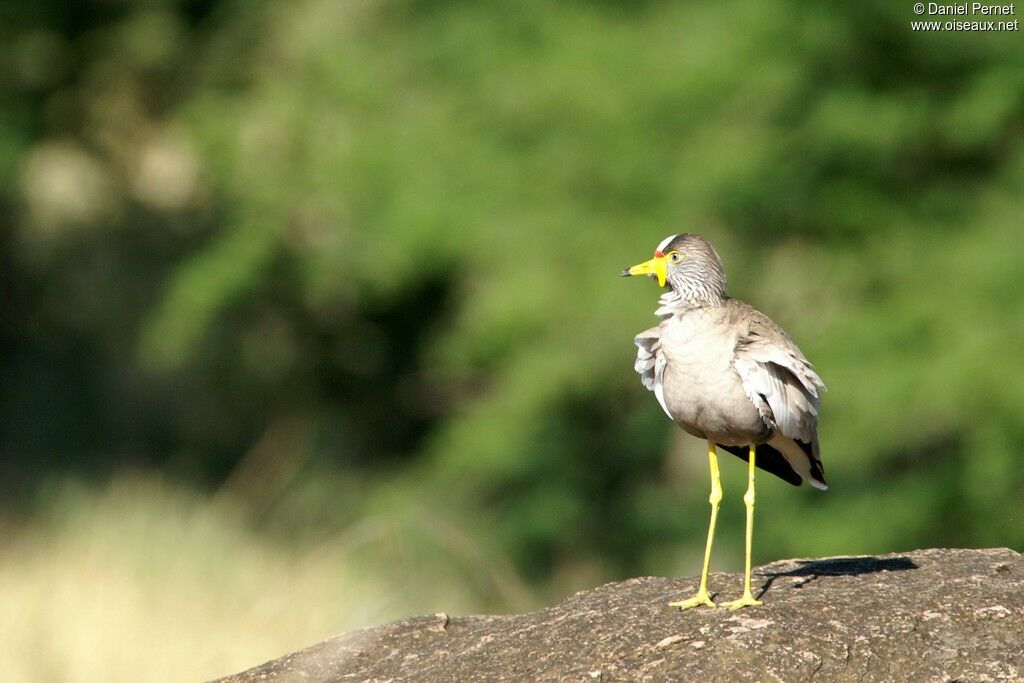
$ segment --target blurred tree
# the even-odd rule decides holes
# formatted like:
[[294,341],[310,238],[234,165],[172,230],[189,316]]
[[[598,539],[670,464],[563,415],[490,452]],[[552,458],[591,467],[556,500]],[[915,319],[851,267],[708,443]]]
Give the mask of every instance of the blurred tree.
[[[881,2],[826,7],[806,1],[661,3],[432,2],[303,0],[292,3],[189,2],[8,4],[0,28],[0,205],[0,322],[3,479],[8,495],[68,469],[101,476],[118,467],[154,466],[211,487],[276,458],[294,464],[277,491],[332,470],[356,481],[330,515],[431,513],[472,533],[485,552],[510,553],[523,573],[562,588],[635,572],[688,570],[703,541],[704,468],[633,376],[631,336],[651,323],[656,290],[614,276],[671,232],[707,233],[725,257],[733,292],[767,311],[793,333],[830,386],[822,418],[824,458],[834,488],[825,496],[767,485],[757,552],[761,557],[889,550],[922,545],[1021,545],[1019,439],[1024,433],[1020,343],[1024,331],[1020,223],[1024,210],[1024,49],[1016,34],[915,33],[908,8]],[[724,508],[725,525],[739,521],[739,503]]]

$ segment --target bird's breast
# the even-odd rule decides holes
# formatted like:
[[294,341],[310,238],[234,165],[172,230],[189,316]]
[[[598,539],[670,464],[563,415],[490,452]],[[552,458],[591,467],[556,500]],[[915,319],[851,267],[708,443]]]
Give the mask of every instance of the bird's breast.
[[662,332],[662,352],[667,360],[663,380],[665,402],[671,416],[682,428],[691,434],[727,445],[743,445],[762,441],[769,437],[769,430],[744,390],[741,379],[733,367],[737,331],[710,316],[689,314],[664,321]]

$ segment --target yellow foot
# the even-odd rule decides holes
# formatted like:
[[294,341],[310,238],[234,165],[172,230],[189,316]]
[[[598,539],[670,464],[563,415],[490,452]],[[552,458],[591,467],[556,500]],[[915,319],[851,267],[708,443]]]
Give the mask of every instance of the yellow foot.
[[751,593],[747,592],[738,600],[727,602],[723,606],[731,610],[737,610],[748,606],[763,605],[761,601],[754,599]]
[[669,607],[678,607],[683,610],[689,609],[701,605],[705,605],[709,607],[716,607],[709,594],[706,590],[699,590],[693,597],[683,600],[670,603]]

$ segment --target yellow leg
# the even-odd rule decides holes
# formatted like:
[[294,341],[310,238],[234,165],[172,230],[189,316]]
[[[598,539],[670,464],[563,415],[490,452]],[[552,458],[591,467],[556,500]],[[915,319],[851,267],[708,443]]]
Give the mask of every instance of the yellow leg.
[[670,606],[688,609],[700,605],[715,606],[707,589],[710,559],[718,510],[722,495],[716,451],[714,443],[710,442],[708,453],[711,476],[711,492],[709,498],[711,513],[703,566],[699,587],[697,592],[693,597],[683,600],[670,603]]
[[751,589],[751,557],[754,507],[755,501],[755,466],[756,446],[751,444],[749,452],[748,488],[743,498],[746,509],[745,559],[744,591],[740,599],[726,603],[725,606],[732,610],[739,609],[746,606],[760,605],[763,603],[753,597]]

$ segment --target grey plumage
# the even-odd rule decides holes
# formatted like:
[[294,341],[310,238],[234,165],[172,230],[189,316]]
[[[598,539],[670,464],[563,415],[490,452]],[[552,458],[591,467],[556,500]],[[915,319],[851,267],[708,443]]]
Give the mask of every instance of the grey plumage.
[[746,459],[747,444],[758,444],[756,465],[796,485],[805,479],[818,488],[826,489],[817,434],[818,405],[824,384],[792,339],[768,317],[742,301],[726,296],[726,278],[720,257],[709,242],[696,234],[680,234],[667,239],[659,246],[658,253],[679,252],[680,258],[669,263],[666,280],[670,290],[661,296],[656,314],[662,319],[658,325],[636,335],[637,352],[635,368],[644,386],[654,393],[666,414],[692,435],[709,440]]
[[665,244],[664,253],[678,251],[684,256],[683,261],[668,270],[668,282],[672,290],[678,297],[677,307],[692,307],[718,305],[726,298],[726,276],[720,256],[711,244],[701,236],[689,232],[675,236]]

